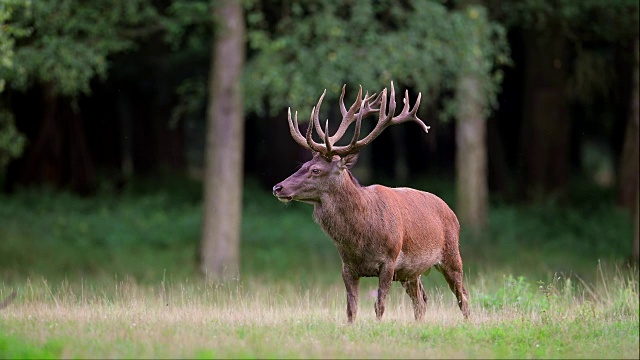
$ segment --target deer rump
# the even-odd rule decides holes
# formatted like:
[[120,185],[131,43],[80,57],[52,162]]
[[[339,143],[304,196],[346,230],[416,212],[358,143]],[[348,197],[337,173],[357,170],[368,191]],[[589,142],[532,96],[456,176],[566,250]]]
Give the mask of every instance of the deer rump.
[[409,188],[390,188],[379,185],[362,187],[362,203],[346,201],[330,207],[316,206],[314,213],[315,220],[334,241],[344,264],[356,275],[362,277],[378,277],[381,264],[395,258],[393,281],[403,281],[415,279],[435,265],[441,264],[448,249],[458,247],[459,224],[456,216],[446,203],[434,194]]

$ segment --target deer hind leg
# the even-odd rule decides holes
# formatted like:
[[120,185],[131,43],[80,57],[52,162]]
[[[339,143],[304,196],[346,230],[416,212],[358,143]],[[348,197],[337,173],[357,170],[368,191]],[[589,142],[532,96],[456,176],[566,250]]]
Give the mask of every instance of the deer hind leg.
[[414,312],[414,316],[416,320],[421,320],[426,312],[427,302],[427,296],[420,279],[420,276],[416,279],[404,281],[400,282],[404,288],[406,292],[412,300]]
[[385,303],[386,297],[389,291],[393,278],[395,263],[391,262],[381,266],[379,276],[379,287],[376,301],[374,305],[377,320],[381,319],[385,309]]
[[435,266],[438,271],[443,274],[451,290],[455,295],[457,299],[459,307],[462,312],[465,319],[469,318],[470,313],[468,305],[468,293],[463,284],[463,275],[462,264],[460,260],[447,262]]

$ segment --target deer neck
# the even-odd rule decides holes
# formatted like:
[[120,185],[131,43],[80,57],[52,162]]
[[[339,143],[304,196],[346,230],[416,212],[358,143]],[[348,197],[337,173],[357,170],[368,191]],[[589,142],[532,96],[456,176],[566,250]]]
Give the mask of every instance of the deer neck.
[[348,170],[345,170],[336,188],[331,191],[321,195],[320,202],[314,205],[314,217],[316,221],[334,240],[338,241],[339,235],[348,228],[354,226],[356,221],[362,214],[364,210],[364,198],[363,189],[358,182]]

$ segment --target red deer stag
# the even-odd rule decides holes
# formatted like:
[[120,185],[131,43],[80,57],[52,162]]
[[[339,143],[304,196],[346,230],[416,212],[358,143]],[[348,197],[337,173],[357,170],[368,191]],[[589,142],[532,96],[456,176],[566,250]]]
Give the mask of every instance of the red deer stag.
[[[373,141],[386,127],[409,121],[417,122],[427,133],[429,128],[416,115],[421,97],[420,93],[414,106],[410,111],[408,92],[405,92],[404,107],[399,115],[394,116],[396,106],[394,86],[392,81],[388,112],[386,87],[378,96],[365,94],[362,99],[362,86],[354,104],[347,110],[344,104],[344,85],[340,99],[342,121],[334,136],[329,136],[328,119],[323,131],[319,119],[319,111],[326,89],[312,111],[306,137],[298,130],[297,111],[292,121],[290,108],[288,118],[291,135],[298,144],[312,151],[314,157],[288,178],[273,187],[273,193],[281,202],[298,201],[314,204],[314,219],[334,241],[342,260],[342,274],[347,294],[347,318],[352,323],[358,312],[359,277],[379,277],[379,288],[374,306],[377,319],[381,319],[385,309],[385,300],[392,281],[400,281],[412,301],[416,320],[420,320],[426,311],[427,297],[421,282],[421,275],[434,267],[443,274],[457,300],[465,319],[469,317],[468,294],[463,285],[462,259],[459,253],[459,223],[455,214],[445,202],[433,194],[409,188],[389,188],[381,185],[361,186],[349,170],[356,162],[359,150]],[[359,140],[362,119],[377,112],[379,121],[368,135]],[[355,121],[354,135],[348,145],[340,146],[336,145],[347,129]],[[318,143],[312,139],[313,127],[324,143]]]

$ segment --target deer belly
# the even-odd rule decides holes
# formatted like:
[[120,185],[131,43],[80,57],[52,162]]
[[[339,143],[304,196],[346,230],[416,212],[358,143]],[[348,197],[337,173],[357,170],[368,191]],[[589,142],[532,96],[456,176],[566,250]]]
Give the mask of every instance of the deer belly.
[[412,254],[408,255],[401,251],[396,261],[396,264],[394,272],[394,280],[400,281],[407,279],[414,279],[427,271],[427,270],[441,261],[442,255],[440,251],[436,252],[423,252],[416,254]]
[[342,256],[343,264],[355,274],[360,277],[379,277],[380,269],[384,261],[380,260],[363,261],[362,258],[354,258],[347,256]]

